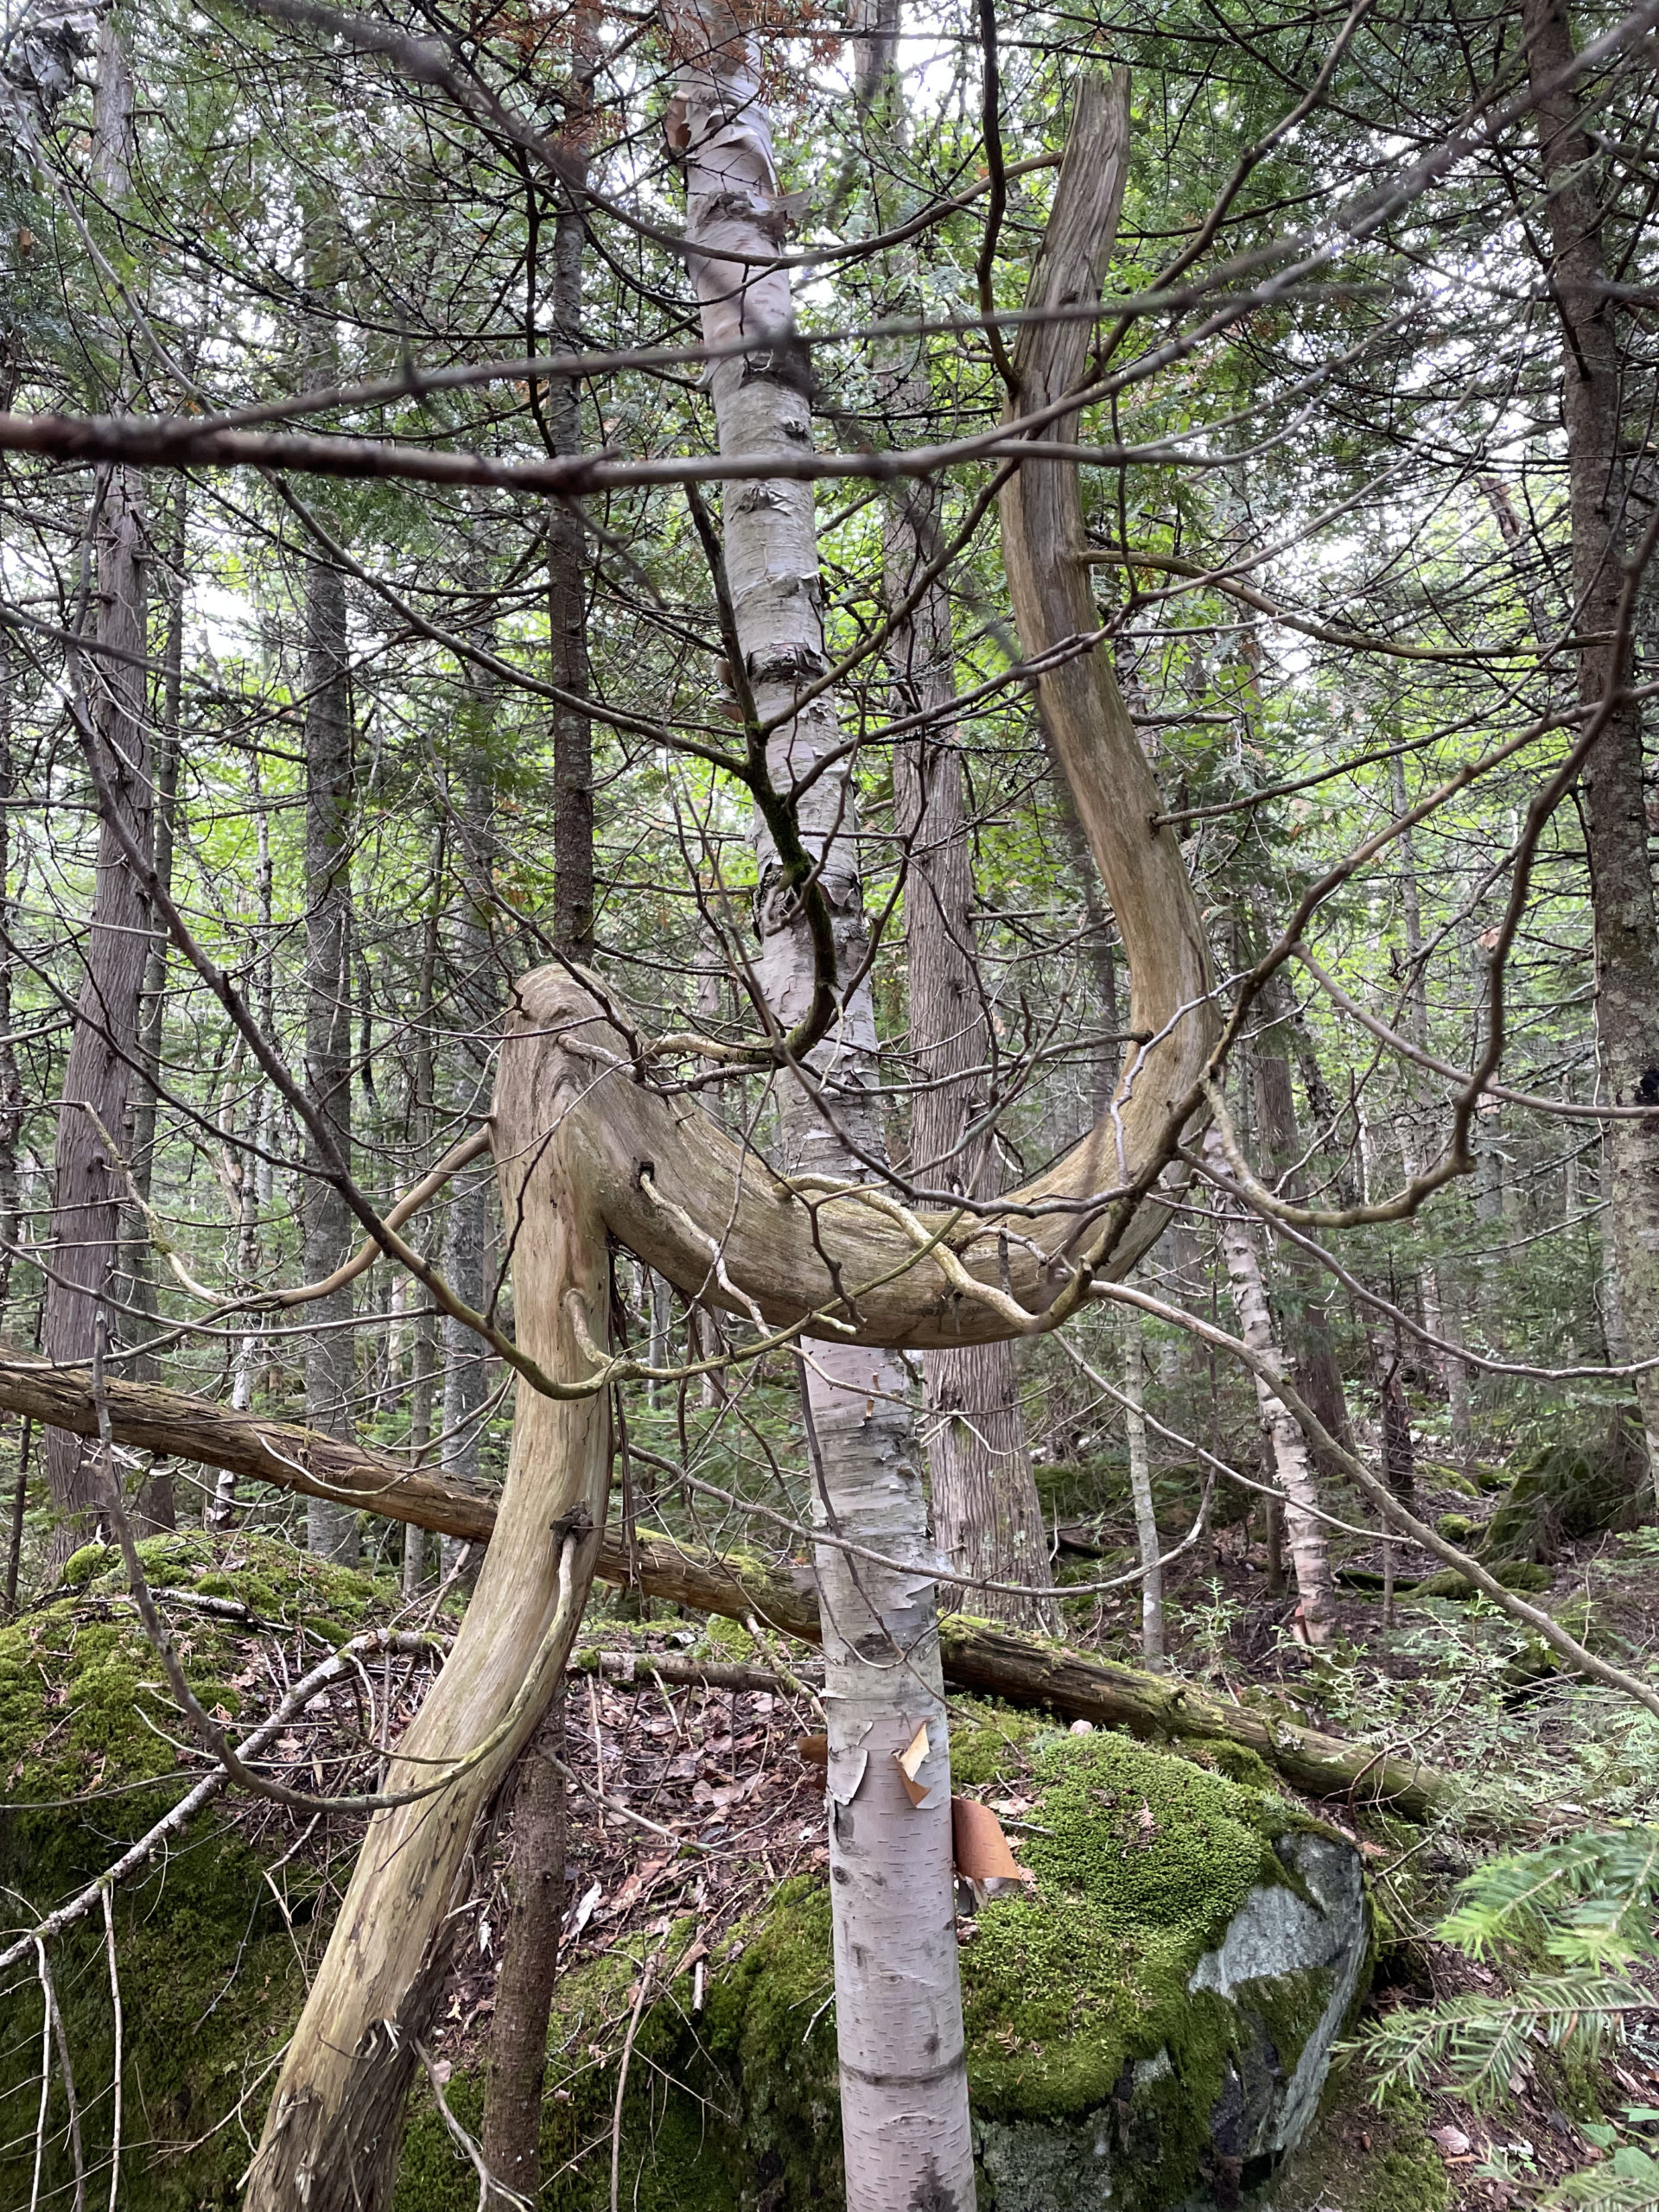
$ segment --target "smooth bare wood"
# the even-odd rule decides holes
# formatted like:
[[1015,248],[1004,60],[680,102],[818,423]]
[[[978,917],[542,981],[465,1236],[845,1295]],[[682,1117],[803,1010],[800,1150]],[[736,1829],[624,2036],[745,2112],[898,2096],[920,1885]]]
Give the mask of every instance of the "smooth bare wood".
[[[509,1471],[486,1560],[448,1662],[388,1766],[387,1789],[406,1789],[492,1741],[493,1749],[437,1795],[375,1815],[283,2069],[247,2186],[246,2212],[359,2212],[388,2202],[415,2053],[443,1986],[452,1912],[460,1901],[474,1821],[540,1719],[575,1637],[607,1501],[611,1447],[608,1395],[556,1401],[520,1383]],[[513,1248],[513,1288],[521,1342],[556,1372],[579,1373],[584,1362],[571,1319],[573,1294],[603,1331],[609,1303],[607,1239],[569,1141],[571,1095],[556,1090],[531,1096],[526,1056],[508,1040],[496,1094],[496,1135],[505,1217],[521,1226]],[[560,1605],[560,1561],[568,1533],[589,1528],[577,1551],[575,1607]],[[524,1683],[547,1684],[506,1728]]]

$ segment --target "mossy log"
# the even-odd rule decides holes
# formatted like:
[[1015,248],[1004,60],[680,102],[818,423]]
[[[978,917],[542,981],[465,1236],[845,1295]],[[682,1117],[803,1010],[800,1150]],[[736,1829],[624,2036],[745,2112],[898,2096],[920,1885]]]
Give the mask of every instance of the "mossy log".
[[[1295,1787],[1318,1796],[1354,1797],[1424,1821],[1447,1800],[1451,1778],[1419,1762],[1401,1760],[1205,1693],[1192,1685],[1116,1665],[977,1620],[954,1618],[941,1624],[945,1680],[953,1687],[1126,1730],[1143,1738],[1236,1743],[1256,1752]],[[470,1541],[487,1541],[497,1509],[489,1497],[405,1467],[390,1456],[327,1437],[297,1425],[260,1420],[156,1385],[111,1382],[105,1390],[112,1432],[118,1444],[198,1461],[308,1495],[319,1495]],[[790,1575],[737,1556],[721,1557],[662,1534],[605,1530],[595,1570],[600,1578],[696,1611],[758,1621],[804,1642],[819,1641],[818,1603],[809,1569]],[[98,1421],[89,1379],[9,1351],[0,1354],[0,1408],[89,1436]]]

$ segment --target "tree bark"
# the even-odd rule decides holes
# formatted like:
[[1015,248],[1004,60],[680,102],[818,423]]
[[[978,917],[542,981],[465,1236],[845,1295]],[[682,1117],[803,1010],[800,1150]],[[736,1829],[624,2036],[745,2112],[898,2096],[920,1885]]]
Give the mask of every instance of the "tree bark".
[[[1325,1280],[1318,1262],[1286,1240],[1276,1251],[1288,1307],[1284,1325],[1297,1386],[1332,1438],[1344,1448],[1351,1448],[1351,1440],[1343,1377],[1324,1302]],[[1291,1198],[1302,1197],[1302,1178],[1295,1168],[1302,1152],[1286,1041],[1293,1005],[1283,969],[1270,978],[1258,1001],[1263,1020],[1273,1025],[1271,1046],[1258,1036],[1252,1047],[1249,1064],[1258,1128],[1275,1187],[1282,1184]]]
[[[352,1132],[351,866],[353,752],[347,681],[347,620],[344,580],[339,569],[318,559],[307,564],[305,587],[304,711],[306,915],[306,1086],[308,1101],[327,1130],[341,1164],[349,1165]],[[303,1358],[308,1425],[344,1439],[352,1433],[354,1381],[352,1287],[348,1285],[315,1305]],[[307,1129],[302,1211],[304,1267],[311,1281],[328,1276],[349,1255],[355,1226],[342,1192],[327,1179],[327,1163],[315,1135]],[[308,1548],[345,1564],[354,1564],[359,1547],[355,1516],[315,1498],[308,1506]]]
[[[584,529],[577,505],[557,501],[550,511],[547,575],[552,681],[570,696],[553,705],[554,762],[554,942],[575,958],[586,961],[593,956],[594,922],[594,804],[591,720],[575,701],[587,696],[590,680],[586,628],[587,585]],[[587,229],[581,207],[573,201],[561,207],[556,218],[553,256],[556,343],[575,348],[581,344],[581,268]],[[567,455],[581,450],[578,388],[568,378],[550,387],[548,407],[554,452]]]
[[[54,1198],[41,1342],[48,1357],[60,1362],[86,1361],[92,1353],[96,1313],[117,1265],[131,1141],[130,1109],[139,1039],[139,1005],[149,937],[149,906],[111,823],[100,823],[93,906],[58,1121],[54,1163]],[[86,657],[91,746],[97,754],[126,830],[142,851],[150,843],[151,791],[143,681],[140,668],[102,652]],[[141,659],[145,651],[145,571],[142,487],[135,472],[118,470],[105,475],[97,539],[98,643]],[[46,1440],[46,1470],[60,1520],[53,1555],[64,1558],[91,1527],[99,1491],[97,1477],[75,1440],[55,1430]]]
[[[897,2212],[924,2202],[941,2212],[972,2212],[975,2185],[957,1967],[948,1750],[929,1534],[907,1373],[893,1352],[818,1336],[803,1343],[803,1400],[817,1522],[906,1562],[893,1570],[820,1546],[817,1569],[825,1626],[831,1888],[842,2127],[849,2212]],[[681,62],[672,133],[685,157],[690,264],[711,348],[747,331],[772,341],[747,357],[716,363],[710,379],[721,453],[788,454],[813,442],[805,356],[794,340],[788,276],[763,267],[777,244],[779,186],[753,46],[727,0],[693,0],[670,16]],[[738,649],[757,713],[778,724],[766,747],[774,790],[817,773],[798,807],[798,830],[831,916],[837,976],[859,976],[868,948],[857,852],[856,789],[830,698],[796,708],[798,688],[826,671],[812,487],[782,479],[765,485],[728,484],[723,504],[724,570]],[[809,1079],[784,1078],[778,1102],[787,1172],[855,1181],[884,1152],[871,995],[866,980],[842,1001],[830,1034],[812,1052]],[[772,1015],[787,1033],[808,1014],[817,988],[817,957],[800,887],[764,828],[759,829],[760,980]],[[898,1761],[915,1738],[925,1748],[907,1779]],[[760,257],[755,266],[721,257],[723,247]]]
[[[67,1362],[90,1357],[98,1306],[118,1264],[127,1167],[131,1159],[131,1108],[149,916],[148,905],[112,823],[100,820],[93,903],[55,1136],[52,1217],[41,1343],[50,1357]],[[79,683],[88,725],[82,734],[113,794],[114,809],[133,843],[147,854],[151,838],[150,761],[143,662],[147,645],[144,495],[139,472],[118,467],[98,474],[94,637],[103,650],[79,660]],[[118,205],[129,191],[134,90],[120,36],[107,16],[99,21],[91,170],[94,188]],[[74,1440],[55,1431],[46,1439],[46,1471],[58,1519],[51,1555],[60,1564],[92,1525],[99,1481]]]
[[[1550,243],[1549,285],[1563,323],[1563,398],[1573,548],[1574,629],[1590,640],[1580,651],[1580,701],[1588,708],[1603,701],[1625,680],[1627,656],[1615,644],[1624,554],[1631,537],[1627,514],[1631,469],[1622,421],[1621,385],[1627,373],[1644,393],[1647,372],[1624,358],[1615,302],[1608,296],[1595,156],[1580,119],[1578,89],[1543,90],[1573,57],[1569,21],[1560,0],[1523,0],[1522,21],[1536,110]],[[1583,771],[1583,788],[1597,964],[1597,1028],[1606,1096],[1618,1104],[1659,1104],[1659,944],[1643,785],[1642,709],[1637,702],[1613,704]],[[1607,1130],[1608,1201],[1620,1306],[1632,1357],[1649,1360],[1659,1354],[1659,1110],[1642,1120],[1615,1120]],[[1649,1369],[1636,1379],[1656,1492],[1659,1492],[1659,1370]]]
[[[1201,1060],[1216,1030],[1208,997],[1213,982],[1203,920],[1173,834],[1152,826],[1163,804],[1108,660],[1098,652],[1071,655],[1039,678],[1035,688],[1046,735],[1098,864],[1129,956],[1131,1034],[1142,1040],[1126,1050],[1110,1105],[1070,1159],[1094,1190],[1107,1191],[1148,1168],[1140,1117],[1149,1111],[1162,1129],[1187,1092],[1175,1065],[1188,1052]],[[1128,73],[1118,71],[1109,85],[1090,76],[1081,80],[1056,197],[1026,304],[1033,310],[1071,308],[1097,295],[1110,253],[1126,175],[1129,124]],[[1027,461],[1001,496],[1002,551],[1022,649],[1033,658],[1096,629],[1077,470],[1074,463]],[[1013,360],[1018,387],[1010,412],[1036,410],[1078,385],[1091,340],[1088,323],[1076,319],[1022,325]],[[1134,1253],[1116,1239],[1111,1272],[1121,1277],[1160,1232],[1167,1214],[1154,1199],[1137,1208]],[[1152,1011],[1160,1005],[1191,1009],[1179,1055]],[[1076,416],[1059,417],[1033,445],[1075,438]],[[1084,1242],[1081,1225],[1067,1239],[1072,1249]],[[1167,1161],[1173,1135],[1159,1148]]]
[[539,2138],[549,2024],[564,1909],[567,1827],[566,1786],[557,1764],[564,1750],[563,1687],[520,1759],[512,1800],[509,1916],[503,1936],[490,2041],[481,2147],[488,2172],[532,2207],[537,2201],[540,2178]]
[[[975,961],[974,887],[958,731],[943,717],[894,754],[895,815],[907,862],[905,912],[911,1067],[918,1086],[912,1104],[910,1179],[925,1187],[990,1195],[997,1181],[994,1135],[982,1127],[992,1095],[993,1033]],[[1051,1580],[1048,1546],[1032,1470],[1014,1347],[1007,1342],[925,1353],[923,1363],[929,1418],[925,1425],[935,1539],[955,1571],[982,1573],[989,1580],[1043,1585]],[[889,655],[906,714],[950,709],[955,692],[950,598],[937,582],[894,636]],[[937,496],[917,486],[890,518],[885,535],[885,585],[889,603],[902,603],[937,541]],[[987,1591],[971,1595],[973,1610],[1019,1624],[1053,1628],[1053,1605]]]
[[[1296,1419],[1259,1376],[1255,1382],[1262,1427],[1269,1439],[1304,1625],[1311,1645],[1329,1643],[1335,1631],[1334,1589],[1323,1523],[1316,1517],[1317,1491],[1307,1441]],[[1282,1376],[1269,1307],[1249,1222],[1218,1196],[1217,1205],[1224,1256],[1241,1337],[1249,1348],[1268,1358]],[[1227,1163],[1217,1132],[1210,1131],[1204,1144],[1206,1160],[1219,1175],[1227,1175]]]
[[1165,1632],[1161,1548],[1152,1492],[1147,1428],[1143,1408],[1143,1330],[1138,1313],[1126,1306],[1120,1316],[1129,1488],[1140,1550],[1142,1624],[1141,1643],[1143,1662],[1148,1672],[1160,1675],[1165,1669]]
[[[442,1989],[449,1924],[475,1819],[543,1716],[575,1634],[606,1508],[611,1445],[607,1393],[556,1402],[520,1383],[510,1469],[495,1520],[496,1533],[448,1662],[388,1767],[389,1790],[432,1781],[435,1766],[491,1745],[488,1754],[435,1796],[373,1815],[350,1886],[284,2064],[248,2184],[246,2212],[374,2212],[388,2202],[415,2052]],[[590,1179],[571,1140],[577,1084],[559,1080],[534,1033],[509,1037],[501,1058],[494,1128],[505,1215],[520,1222],[512,1270],[521,1340],[548,1367],[573,1376],[585,1367],[573,1313],[581,1309],[602,1340],[608,1312],[608,1253]],[[561,1560],[568,1535],[580,1535],[567,1601],[561,1603]]]
[[[491,746],[494,702],[491,680],[469,678],[468,696],[461,717],[458,768],[459,804],[454,810],[462,861],[459,918],[455,925],[452,975],[460,1027],[454,1046],[454,1109],[463,1116],[481,1110],[487,1078],[487,1039],[499,1026],[500,995],[488,923],[494,896],[495,784]],[[442,1322],[442,1458],[445,1475],[463,1484],[476,1481],[480,1460],[480,1415],[487,1395],[486,1348],[471,1329],[450,1314]],[[465,1168],[450,1184],[442,1258],[445,1277],[460,1297],[477,1311],[486,1303],[486,1250],[488,1236],[487,1168]],[[445,1573],[458,1564],[454,1551],[445,1546]]]

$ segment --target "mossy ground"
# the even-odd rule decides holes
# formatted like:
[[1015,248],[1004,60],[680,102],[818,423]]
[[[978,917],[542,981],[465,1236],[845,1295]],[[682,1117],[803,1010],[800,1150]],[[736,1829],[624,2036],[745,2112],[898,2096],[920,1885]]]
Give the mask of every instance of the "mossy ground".
[[[116,1891],[114,1914],[125,2046],[121,2212],[186,2212],[234,2203],[268,2090],[271,2060],[299,2004],[325,1887],[315,1861],[293,1860],[275,1889],[222,1797],[212,1802],[153,1866]],[[113,1553],[92,1546],[70,1560],[62,1596],[0,1630],[0,1878],[9,1891],[8,1923],[23,1927],[93,1879],[177,1799],[176,1754],[160,1730],[180,1730]],[[153,1585],[232,1599],[300,1637],[309,1662],[384,1606],[375,1582],[253,1535],[218,1541],[197,1535],[156,1538],[141,1548]],[[114,2015],[99,1914],[51,1943],[48,1955],[68,2039],[91,2183],[89,2201],[107,2201]],[[30,2202],[43,1999],[32,1960],[7,1974],[0,1999],[0,2205]],[[246,1625],[181,1608],[172,1618],[185,1667],[204,1703],[235,1718],[246,1698]],[[65,2201],[71,2176],[63,2087],[54,2063],[42,2202]]]

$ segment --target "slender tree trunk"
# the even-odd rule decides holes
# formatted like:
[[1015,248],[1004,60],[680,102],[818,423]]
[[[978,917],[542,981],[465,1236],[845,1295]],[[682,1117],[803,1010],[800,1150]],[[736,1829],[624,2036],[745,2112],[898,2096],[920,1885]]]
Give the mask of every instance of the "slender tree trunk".
[[8,643],[0,638],[0,1330],[11,1336],[10,1306],[14,1255],[22,1217],[17,1147],[25,1119],[25,1097],[13,1033],[13,989],[18,920],[12,893],[12,811],[16,786],[12,721],[14,667]]
[[[488,925],[494,893],[495,786],[492,753],[494,696],[487,680],[474,681],[462,714],[454,783],[460,802],[453,810],[461,855],[460,914],[454,931],[451,973],[460,1029],[454,1049],[455,1105],[463,1115],[480,1111],[486,1103],[490,1040],[499,1026],[501,995]],[[453,1480],[476,1481],[480,1443],[479,1415],[488,1392],[485,1347],[473,1332],[448,1315],[442,1322],[442,1469]],[[489,1170],[474,1166],[455,1177],[450,1186],[443,1243],[443,1270],[452,1287],[474,1309],[485,1304]],[[443,1556],[446,1574],[457,1565],[460,1548],[446,1542]]]
[[[819,1522],[908,1564],[898,1573],[822,1548],[816,1560],[826,1628],[830,1821],[837,2026],[849,2212],[969,2212],[975,2196],[957,1957],[948,1749],[925,1497],[906,1367],[893,1352],[810,1340],[803,1345],[804,1405]],[[687,162],[688,238],[706,342],[720,346],[744,331],[772,340],[764,349],[716,365],[710,379],[722,453],[792,454],[813,442],[804,354],[792,339],[788,277],[718,257],[722,245],[762,257],[775,249],[779,181],[753,52],[739,19],[718,0],[671,11],[682,68],[670,129]],[[759,713],[785,717],[767,748],[773,786],[785,788],[839,746],[841,732],[826,697],[792,712],[799,684],[826,668],[812,488],[782,477],[762,484],[728,483],[724,493],[724,563],[741,651]],[[836,1122],[824,1119],[798,1080],[786,1079],[780,1103],[786,1169],[841,1179],[863,1174],[840,1133],[877,1158],[883,1150],[873,1007],[867,983],[849,1001],[812,1062]],[[855,786],[843,761],[819,774],[799,804],[800,831],[833,918],[838,974],[857,973],[868,942],[858,865]],[[764,836],[760,857],[760,972],[770,1007],[786,1030],[803,1016],[814,995],[814,957],[795,889]],[[914,1803],[897,1760],[920,1732],[927,1748],[913,1778],[925,1795]]]
[[[1304,1624],[1310,1644],[1328,1643],[1335,1628],[1334,1587],[1323,1523],[1316,1517],[1317,1488],[1306,1440],[1294,1417],[1259,1376],[1255,1387],[1262,1422],[1271,1445],[1274,1471],[1283,1505],[1284,1526]],[[1217,1205],[1225,1262],[1241,1337],[1249,1348],[1270,1360],[1282,1375],[1270,1309],[1249,1222],[1218,1197]],[[1218,1174],[1227,1173],[1226,1160],[1217,1133],[1211,1129],[1205,1140],[1205,1157]]]
[[[187,488],[182,476],[174,487],[171,539],[163,585],[167,611],[160,721],[156,733],[153,820],[154,865],[162,887],[171,891],[181,719]],[[168,935],[159,928],[152,936],[146,963],[141,1010],[139,1056],[141,1067],[132,1111],[132,1179],[137,1198],[147,1204],[152,1193],[168,959]],[[123,1240],[128,1255],[125,1295],[149,1319],[134,1327],[146,1336],[158,1325],[157,1293],[147,1224],[140,1205],[129,1211]],[[142,1529],[173,1529],[176,1517],[171,1471],[163,1465],[152,1470],[143,1486],[135,1521]],[[160,1370],[156,1355],[140,1351],[130,1364],[135,1379],[156,1379]]]
[[[127,1167],[131,1157],[132,1068],[138,1051],[139,1010],[150,916],[112,824],[99,829],[96,886],[55,1137],[49,1269],[42,1322],[42,1347],[49,1357],[69,1363],[90,1357],[98,1307],[118,1267]],[[151,801],[149,732],[142,660],[147,652],[144,494],[137,470],[101,470],[95,540],[97,645],[111,649],[80,657],[82,694],[90,722],[88,736],[122,824],[141,851],[150,846]],[[129,189],[132,115],[132,79],[119,38],[107,16],[99,24],[92,173],[94,185],[107,200],[118,204]],[[53,1430],[46,1437],[46,1470],[59,1520],[52,1555],[60,1562],[88,1532],[95,1508],[99,1484],[78,1441]]]
[[[911,1178],[925,1187],[988,1196],[996,1186],[995,1142],[979,1127],[992,1094],[992,1032],[975,961],[974,889],[963,769],[955,724],[942,719],[894,754],[895,813],[906,854],[906,939],[909,982],[910,1060],[917,1084],[911,1116]],[[928,1412],[926,1432],[934,1533],[941,1552],[955,1570],[999,1581],[1046,1585],[1052,1579],[1043,1518],[1033,1476],[1014,1346],[1008,1341],[923,1354]],[[948,709],[955,696],[950,608],[944,587],[936,584],[896,634],[890,652],[905,714]],[[918,485],[888,521],[884,566],[888,599],[901,603],[936,539],[937,496]],[[973,1611],[1020,1625],[1054,1629],[1053,1605],[982,1591],[971,1597]]]
[[[1615,302],[1608,296],[1595,157],[1579,117],[1579,90],[1541,91],[1572,61],[1569,21],[1559,0],[1523,0],[1522,21],[1536,107],[1551,252],[1550,285],[1563,322],[1563,394],[1573,543],[1574,628],[1592,640],[1580,652],[1580,697],[1586,707],[1602,702],[1624,680],[1625,668],[1612,643],[1623,588],[1630,474],[1621,428],[1621,378],[1626,372]],[[1597,962],[1597,1027],[1606,1096],[1617,1104],[1659,1104],[1659,945],[1643,782],[1642,708],[1629,700],[1612,706],[1585,768],[1583,784]],[[1634,1357],[1659,1356],[1659,1110],[1642,1119],[1613,1121],[1607,1135],[1609,1217],[1624,1325]],[[1656,1491],[1659,1492],[1659,1370],[1648,1370],[1636,1381]],[[1636,389],[1646,390],[1643,372],[1631,367]]]
[[[353,749],[347,681],[347,619],[344,578],[336,568],[313,559],[306,568],[305,651],[306,1082],[308,1098],[342,1161],[349,1165],[352,1133],[351,867]],[[308,1309],[315,1326],[305,1351],[305,1397],[308,1424],[337,1438],[349,1438],[353,1427],[354,1364],[352,1287],[348,1285]],[[356,1227],[342,1192],[327,1179],[321,1147],[307,1132],[302,1205],[304,1267],[312,1281],[329,1274],[348,1256]],[[347,1509],[310,1499],[307,1516],[308,1548],[346,1564],[355,1563],[359,1549],[358,1521]]]
[[[554,705],[554,941],[575,959],[589,960],[594,952],[594,900],[592,721],[579,702],[589,694],[585,543],[582,512],[574,502],[554,502],[548,518],[548,596],[552,681],[570,696]],[[588,231],[582,206],[568,182],[555,221],[552,262],[555,341],[573,350],[581,346],[582,259]],[[579,1],[572,15],[575,60],[563,147],[567,159],[586,176],[585,136],[597,50],[595,10]],[[561,455],[581,450],[580,395],[575,381],[564,378],[550,387],[548,410],[553,449]]]
[[490,2173],[533,2206],[539,2189],[539,2134],[549,2025],[564,1905],[568,1815],[564,1780],[557,1764],[564,1747],[564,1699],[562,1687],[519,1762],[512,1801],[509,1917],[504,1932],[491,2037],[481,2148]]
[[1143,1662],[1149,1672],[1163,1673],[1166,1662],[1163,1580],[1160,1543],[1152,1491],[1147,1425],[1143,1408],[1144,1334],[1139,1313],[1132,1307],[1121,1308],[1120,1325],[1129,1485],[1141,1561]]
[[[111,825],[100,825],[96,890],[56,1134],[50,1257],[41,1347],[54,1359],[71,1363],[91,1356],[96,1310],[117,1267],[131,1139],[132,1067],[138,1051],[139,1003],[149,935],[148,907]],[[86,658],[92,742],[125,827],[141,849],[149,843],[151,807],[148,735],[142,674],[131,665],[101,654]],[[141,658],[145,645],[142,493],[136,472],[116,471],[105,477],[98,537],[98,608],[95,632],[99,643]],[[79,1445],[55,1431],[48,1433],[45,1457],[53,1499],[62,1520],[54,1554],[64,1557],[89,1528],[99,1486]]]
[[[1351,1448],[1351,1440],[1344,1382],[1325,1302],[1328,1281],[1316,1260],[1285,1239],[1276,1248],[1275,1257],[1284,1293],[1284,1330],[1297,1386],[1326,1430],[1341,1447]],[[1303,1179],[1298,1166],[1302,1149],[1291,1078],[1288,1029],[1294,1007],[1282,969],[1268,980],[1258,1002],[1267,1029],[1252,1046],[1249,1065],[1259,1137],[1274,1182],[1293,1199],[1303,1196]]]

